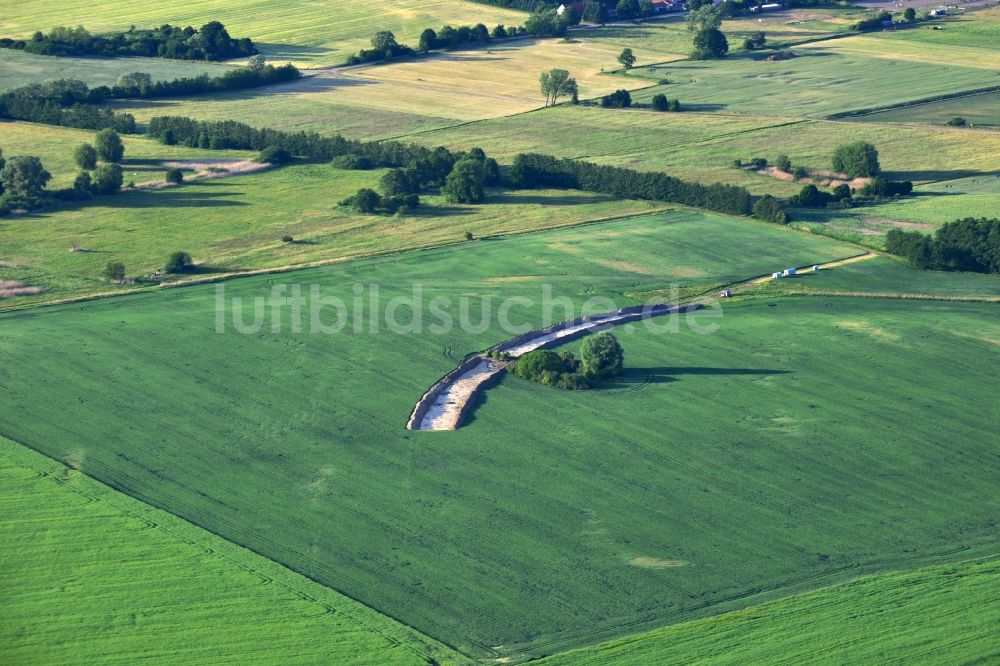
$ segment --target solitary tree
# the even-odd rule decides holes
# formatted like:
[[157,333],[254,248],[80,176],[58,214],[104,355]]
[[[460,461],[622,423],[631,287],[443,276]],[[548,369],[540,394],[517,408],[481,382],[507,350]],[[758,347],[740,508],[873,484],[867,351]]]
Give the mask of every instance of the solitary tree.
[[377,192],[369,188],[360,188],[354,198],[354,202],[359,211],[365,213],[373,213],[378,208],[381,198]]
[[78,167],[85,170],[92,170],[97,166],[98,154],[94,147],[89,144],[85,143],[78,146],[74,151],[74,160]]
[[108,280],[117,281],[123,280],[125,277],[125,265],[121,262],[109,262],[104,269],[104,275]]
[[842,145],[836,149],[832,159],[832,166],[835,171],[841,172],[852,178],[863,177],[872,177],[878,175],[881,171],[879,163],[878,152],[873,144],[861,141]]
[[625,47],[618,57],[618,62],[623,65],[626,70],[632,69],[636,61],[636,59],[631,48]]
[[779,170],[787,173],[791,171],[792,165],[790,158],[786,155],[779,155],[775,162],[775,167]]
[[181,273],[189,270],[193,265],[192,257],[188,252],[178,251],[171,253],[163,270],[168,273]]
[[663,94],[657,94],[653,96],[651,102],[652,108],[657,111],[667,111],[669,107],[668,101],[667,97]]
[[912,7],[908,7],[903,11],[904,20],[909,23],[912,23],[916,21],[916,10]]
[[95,142],[97,153],[100,159],[106,162],[112,162],[116,163],[122,160],[124,153],[124,146],[117,132],[110,128],[101,130],[97,133]]
[[707,28],[697,31],[694,39],[694,50],[691,57],[698,60],[722,58],[728,53],[729,47],[728,42],[725,36],[719,29],[713,28]]
[[36,203],[41,199],[45,186],[51,178],[51,174],[45,170],[39,158],[34,156],[14,156],[7,160],[3,168],[0,172],[0,182],[5,197],[31,205]]
[[585,340],[581,350],[582,371],[590,377],[601,378],[611,377],[620,374],[622,370],[624,353],[616,338],[611,333],[603,332],[590,337]]
[[545,96],[545,106],[555,105],[559,97],[566,95],[571,95],[576,96],[578,89],[575,79],[570,77],[567,70],[555,68],[547,72],[543,72],[540,77],[541,91]]
[[[425,53],[436,48],[437,46],[437,33],[431,28],[424,29],[419,38],[418,50]],[[497,26],[501,28],[503,26]]]
[[165,175],[165,182],[173,184],[179,184],[183,182],[183,171],[178,168],[174,168],[167,171]]

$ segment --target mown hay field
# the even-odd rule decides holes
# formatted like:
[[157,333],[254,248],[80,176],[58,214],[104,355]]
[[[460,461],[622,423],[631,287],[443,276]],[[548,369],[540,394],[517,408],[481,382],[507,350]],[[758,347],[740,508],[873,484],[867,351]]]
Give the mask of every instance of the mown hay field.
[[[598,194],[566,190],[491,191],[484,203],[473,205],[451,204],[435,193],[422,196],[422,206],[409,214],[389,217],[360,214],[337,203],[363,187],[377,188],[383,171],[342,171],[323,164],[302,164],[251,175],[195,182],[164,189],[130,192],[99,198],[80,206],[66,206],[32,214],[5,218],[0,225],[0,279],[19,280],[46,289],[42,295],[1,300],[0,308],[15,307],[29,302],[90,293],[136,288],[131,285],[110,285],[101,276],[109,261],[124,261],[129,277],[140,277],[162,267],[172,251],[191,252],[203,277],[215,273],[286,266],[350,258],[462,241],[467,231],[478,237],[535,230],[663,210],[666,206],[658,202],[624,201]],[[163,178],[160,169],[135,178]],[[162,153],[185,154],[174,147],[161,146]],[[136,138],[136,145],[159,146],[153,142]],[[126,161],[126,177],[132,177],[131,161]],[[281,241],[289,234],[296,242]]]
[[1000,560],[990,559],[873,576],[816,592],[660,630],[556,656],[540,663],[553,666],[558,664],[615,666],[772,663],[785,660],[801,663],[985,663],[998,658],[994,629],[1000,621],[1000,607],[994,602],[1000,590]]
[[521,12],[457,0],[404,0],[376,5],[337,0],[319,3],[308,0],[252,0],[238,2],[234,0],[210,0],[195,3],[178,0],[142,4],[113,2],[109,0],[67,0],[56,5],[38,0],[26,0],[6,7],[0,19],[0,36],[27,38],[36,30],[47,31],[53,27],[82,25],[93,32],[127,30],[132,24],[143,29],[167,24],[198,27],[213,20],[221,21],[233,37],[250,37],[266,55],[282,62],[288,60],[303,66],[328,66],[343,63],[350,54],[368,46],[371,36],[378,30],[392,30],[400,42],[416,45],[421,31],[426,28],[438,29],[444,25],[472,25],[482,22],[491,27],[498,23],[521,25],[527,15]]
[[249,660],[261,664],[286,664],[292,662],[420,665],[432,657],[442,663],[462,663],[457,654],[360,604],[275,563],[81,474],[76,468],[86,463],[84,448],[69,456],[68,467],[0,436],[0,515],[0,537],[3,543],[4,594],[0,598],[0,660],[12,665],[47,664],[219,663]]
[[[619,88],[633,89],[651,84],[638,77],[615,77],[602,73],[620,67],[616,59],[622,48],[616,44],[586,40],[538,40],[520,39],[487,47],[442,53],[416,59],[314,74],[295,83],[273,86],[267,89],[185,99],[119,103],[119,108],[133,113],[142,122],[155,115],[185,115],[203,120],[220,119],[238,120],[259,126],[273,126],[275,117],[283,117],[283,128],[314,129],[324,133],[341,132],[351,137],[384,138],[476,120],[521,113],[542,107],[546,100],[540,91],[539,74],[554,68],[567,69],[577,80],[582,98],[605,94]],[[681,56],[656,55],[658,61]],[[637,57],[646,58],[648,52],[637,50]]]
[[865,115],[858,119],[867,122],[906,123],[924,123],[942,125],[957,117],[964,117],[972,126],[984,126],[995,129],[1000,125],[1000,92],[973,95],[910,106]]
[[[511,336],[493,320],[480,331],[459,327],[417,334],[374,333],[367,312],[347,313],[342,334],[295,333],[287,319],[264,319],[258,333],[238,334],[226,308],[220,335],[216,287],[206,285],[0,315],[0,339],[11,362],[0,369],[0,391],[11,408],[0,415],[0,432],[61,460],[80,460],[79,470],[280,562],[476,657],[538,655],[763,601],[869,573],[970,556],[995,547],[995,432],[998,405],[982,387],[992,381],[991,344],[968,336],[1000,336],[994,317],[976,304],[817,298],[727,304],[713,334],[699,334],[680,320],[678,332],[658,335],[642,326],[621,332],[628,368],[621,380],[599,391],[564,392],[508,378],[491,390],[466,427],[451,433],[413,433],[402,427],[420,392],[470,352]],[[577,304],[600,294],[625,305],[632,293],[670,285],[701,286],[853,254],[851,245],[769,226],[688,213],[628,220],[228,282],[222,300],[269,298],[274,284],[293,284],[351,301],[377,283],[384,303],[396,296],[446,297],[457,323],[464,295],[474,324],[485,298],[523,297],[509,312],[511,323],[539,324],[543,284]]]

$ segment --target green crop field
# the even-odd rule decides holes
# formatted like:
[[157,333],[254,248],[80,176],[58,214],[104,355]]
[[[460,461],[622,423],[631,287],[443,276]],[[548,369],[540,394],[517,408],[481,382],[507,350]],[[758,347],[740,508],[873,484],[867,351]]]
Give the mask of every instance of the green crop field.
[[168,80],[185,77],[194,77],[203,74],[218,76],[232,68],[228,65],[217,63],[171,60],[156,58],[69,58],[35,55],[8,49],[0,49],[0,91],[42,81],[67,78],[81,80],[91,86],[114,84],[120,75],[136,71],[149,73],[154,80]]
[[459,663],[458,655],[352,600],[171,515],[111,489],[76,471],[85,459],[73,459],[66,467],[0,436],[0,538],[4,545],[0,558],[5,580],[0,606],[0,662],[25,666],[32,664],[230,663],[247,660],[262,663],[425,664],[430,656],[442,663]]
[[541,663],[554,666],[558,664],[616,666],[656,664],[733,664],[791,662],[798,663],[905,663],[910,664],[989,663],[1000,659],[994,632],[1000,620],[1000,607],[994,602],[1000,591],[1000,561],[993,559],[862,578],[851,583],[784,600],[560,655]]
[[307,66],[328,66],[342,63],[350,53],[369,46],[370,37],[378,30],[392,30],[401,42],[416,44],[420,32],[427,27],[437,29],[444,25],[472,25],[481,22],[491,26],[499,23],[520,25],[526,17],[525,13],[457,0],[404,0],[375,6],[338,0],[319,3],[306,0],[253,0],[241,2],[234,0],[209,0],[195,3],[172,0],[141,5],[116,3],[109,0],[65,0],[55,6],[41,0],[26,0],[5,8],[0,20],[0,36],[27,38],[36,30],[46,31],[55,26],[82,24],[93,32],[128,29],[130,25],[148,29],[164,24],[200,26],[212,20],[220,20],[234,37],[249,37],[271,58]]
[[[996,502],[989,499],[997,470],[992,425],[1000,415],[988,390],[993,371],[982,355],[995,354],[996,318],[979,304],[812,297],[727,306],[714,334],[699,335],[684,320],[676,334],[621,330],[628,371],[604,391],[564,392],[509,378],[490,392],[467,426],[453,433],[412,433],[401,428],[420,392],[465,354],[507,337],[494,323],[480,333],[455,328],[445,334],[395,335],[349,324],[342,335],[295,334],[289,325],[241,336],[224,317],[225,334],[215,334],[218,293],[207,285],[0,315],[0,341],[10,362],[0,370],[0,390],[10,408],[0,416],[0,431],[86,473],[297,570],[466,653],[480,657],[540,654],[747,605],[869,573],[991,552],[996,542]],[[670,284],[705,285],[851,254],[855,248],[807,234],[690,213],[649,217],[229,282],[223,299],[266,297],[276,283],[314,285],[351,303],[355,285],[379,285],[383,299],[409,294],[417,282],[425,296],[470,297],[473,323],[483,299],[518,295],[535,301],[512,308],[511,321],[540,322],[542,284],[577,302],[602,294],[627,304],[628,294]]]

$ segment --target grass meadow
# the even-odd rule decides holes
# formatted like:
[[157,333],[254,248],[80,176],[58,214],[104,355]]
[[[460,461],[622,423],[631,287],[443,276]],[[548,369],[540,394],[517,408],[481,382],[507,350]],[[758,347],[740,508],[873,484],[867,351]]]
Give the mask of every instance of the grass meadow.
[[[96,131],[56,127],[32,123],[0,121],[0,148],[6,158],[17,155],[36,155],[53,177],[46,187],[51,189],[71,186],[79,171],[73,159],[73,151],[79,144],[88,143],[94,146]],[[246,151],[194,149],[181,146],[167,146],[138,135],[121,135],[125,148],[125,156],[122,164],[125,181],[144,182],[163,179],[167,168],[161,165],[163,161],[212,159],[246,159],[256,154]],[[10,218],[0,220],[0,228],[11,222]]]
[[[510,336],[493,324],[478,332],[456,328],[439,335],[374,333],[365,312],[348,313],[342,335],[308,334],[266,324],[257,334],[216,333],[216,288],[205,285],[0,315],[0,342],[11,362],[0,368],[0,390],[10,408],[0,416],[0,433],[62,461],[73,460],[80,471],[299,571],[471,656],[522,658],[728,610],[867,574],[974,556],[995,547],[996,401],[982,387],[991,383],[997,320],[979,304],[814,297],[726,304],[717,332],[701,336],[681,322],[677,333],[658,335],[642,327],[620,331],[628,366],[620,381],[598,391],[562,392],[508,377],[489,392],[466,427],[451,433],[411,433],[402,427],[419,393],[468,353]],[[425,298],[448,296],[452,314],[466,295],[475,323],[483,300],[519,295],[534,301],[510,309],[511,321],[538,323],[542,284],[578,303],[599,294],[627,304],[630,294],[674,284],[702,286],[852,254],[855,248],[821,237],[694,213],[679,213],[555,231],[226,282],[226,298],[267,296],[275,283],[316,284],[351,303],[358,285],[379,284],[383,299],[406,295],[419,282]]]
[[327,663],[420,665],[433,658],[440,663],[463,663],[458,654],[348,598],[178,518],[114,490],[77,471],[86,458],[72,458],[67,467],[0,436],[0,509],[0,537],[5,545],[0,559],[5,575],[4,593],[0,599],[0,660],[9,664],[39,664],[230,663],[248,660],[262,664]]
[[186,77],[194,77],[204,74],[219,76],[229,70],[231,66],[219,63],[173,60],[158,58],[73,58],[36,55],[8,49],[0,49],[0,91],[53,79],[70,78],[85,81],[90,87],[114,84],[120,75],[137,71],[149,73],[155,80],[167,80]]
[[[563,190],[493,191],[481,205],[450,204],[437,194],[422,196],[422,206],[409,215],[390,217],[358,214],[337,204],[363,187],[376,187],[383,171],[346,171],[319,164],[300,164],[260,174],[189,183],[180,187],[123,193],[94,200],[80,206],[71,206],[0,220],[0,279],[21,280],[46,289],[42,295],[0,301],[0,308],[16,307],[27,302],[135,287],[110,285],[100,276],[108,261],[125,261],[128,276],[138,277],[162,267],[169,253],[180,250],[192,253],[202,275],[338,260],[463,241],[467,231],[479,237],[557,227],[662,210],[666,207],[658,202],[624,201],[600,194]],[[284,235],[291,235],[296,242],[282,242]]]
[[956,98],[895,109],[865,115],[860,119],[866,122],[905,123],[924,123],[941,125],[956,117],[963,117],[974,126],[982,126],[993,129],[1000,127],[1000,91]]
[[993,639],[1000,614],[995,599],[1000,587],[1000,561],[992,559],[865,577],[846,584],[715,617],[658,630],[543,660],[542,664],[554,666],[558,664],[615,666],[773,663],[786,660],[798,663],[905,663],[910,664],[987,663],[1000,657]]
[[280,61],[291,61],[298,65],[316,67],[342,64],[350,54],[368,46],[371,36],[378,30],[392,30],[400,42],[416,44],[421,31],[428,27],[437,29],[445,25],[473,25],[480,22],[492,26],[498,23],[521,25],[527,16],[521,12],[456,0],[406,0],[374,6],[337,0],[319,3],[308,0],[253,0],[238,2],[234,0],[210,0],[194,3],[175,0],[139,5],[100,0],[67,0],[55,6],[41,0],[26,0],[6,8],[0,20],[0,36],[27,38],[36,30],[46,31],[56,26],[82,24],[93,32],[127,30],[131,25],[146,28],[164,24],[200,26],[212,20],[221,21],[233,37],[250,37],[265,55]]

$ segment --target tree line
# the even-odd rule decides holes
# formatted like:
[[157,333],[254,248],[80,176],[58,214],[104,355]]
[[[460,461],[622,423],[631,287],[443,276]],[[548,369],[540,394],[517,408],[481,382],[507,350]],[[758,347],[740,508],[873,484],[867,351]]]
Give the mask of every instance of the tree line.
[[527,188],[542,187],[571,188],[608,194],[621,198],[652,200],[682,204],[729,214],[743,215],[751,213],[752,196],[745,188],[717,183],[709,185],[686,181],[658,172],[644,172],[631,169],[568,159],[561,159],[547,155],[529,153],[516,155],[509,173],[509,182],[515,187]]
[[101,35],[92,33],[81,26],[75,28],[55,27],[47,35],[38,30],[29,40],[0,39],[0,48],[16,49],[35,54],[53,56],[100,56],[104,57],[125,56],[156,57],[189,60],[223,60],[254,55],[259,53],[249,38],[233,39],[221,22],[211,21],[197,30],[190,26],[183,28],[166,24],[157,28],[141,30],[132,28],[128,31]]
[[896,228],[887,232],[885,246],[887,252],[904,257],[916,268],[949,271],[966,271],[986,273],[1000,273],[1000,218],[965,218],[942,225],[932,237],[916,231],[910,232]]

